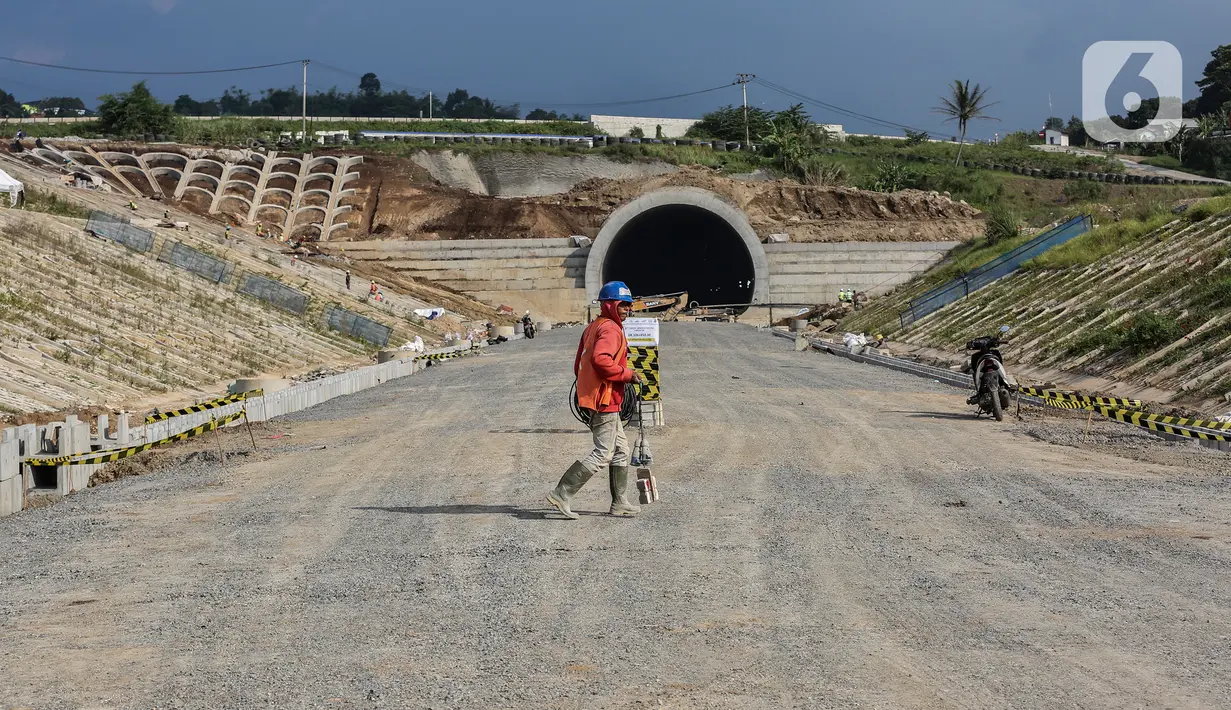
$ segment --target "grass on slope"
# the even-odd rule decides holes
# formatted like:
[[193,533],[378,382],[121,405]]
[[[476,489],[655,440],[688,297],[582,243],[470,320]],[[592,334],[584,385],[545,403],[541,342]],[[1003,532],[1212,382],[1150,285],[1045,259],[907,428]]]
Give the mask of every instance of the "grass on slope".
[[[76,203],[65,200],[52,193],[32,188],[26,188],[24,192],[24,200],[20,209],[33,212],[40,212],[57,216],[85,219],[89,217],[90,210]],[[9,202],[6,196],[0,200],[0,209],[8,208]]]
[[989,244],[983,238],[959,246],[952,250],[941,263],[899,288],[884,296],[875,299],[867,306],[843,320],[841,327],[851,332],[892,333],[900,329],[899,312],[906,309],[911,300],[920,296],[927,291],[959,277],[1018,247],[1036,237],[1038,233],[1031,233]]
[[1177,219],[1192,224],[1231,209],[1231,195],[1212,199],[1193,205],[1178,217],[1164,207],[1141,219],[1129,219],[1100,226],[1058,247],[1052,249],[1027,263],[1025,269],[1060,269],[1087,266],[1125,247],[1135,243]]

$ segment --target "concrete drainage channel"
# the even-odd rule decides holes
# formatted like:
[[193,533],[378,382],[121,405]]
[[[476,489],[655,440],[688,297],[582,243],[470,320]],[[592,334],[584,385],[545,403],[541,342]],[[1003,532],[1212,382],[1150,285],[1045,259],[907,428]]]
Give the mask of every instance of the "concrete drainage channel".
[[[861,363],[870,364],[929,379],[965,390],[974,389],[969,376],[949,370],[871,352],[871,347],[860,348],[861,352],[852,351],[843,345],[816,338],[806,338],[810,348]],[[1146,431],[1168,441],[1194,441],[1206,447],[1222,451],[1231,451],[1231,442],[1197,438],[1198,435],[1215,436],[1224,436],[1228,433],[1192,427],[1169,425],[1174,429],[1186,431],[1194,435],[1190,437],[1169,434],[1127,424]],[[1018,392],[1014,395],[1023,402],[1042,407],[1049,406],[1044,399]],[[795,334],[773,330],[773,336],[795,340]]]
[[[70,415],[65,421],[38,426],[32,424],[6,428],[0,434],[0,517],[24,510],[27,493],[38,490],[63,496],[87,487],[92,474],[107,464],[29,466],[26,460],[116,451],[160,441],[239,414],[245,409],[248,422],[264,421],[309,408],[336,398],[371,388],[392,380],[408,376],[427,368],[434,357],[477,353],[484,346],[468,342],[415,357],[407,357],[364,367],[218,407],[134,427],[130,426],[127,413],[117,417],[113,431],[108,431],[108,416],[100,416],[98,434],[92,435],[90,424]],[[227,424],[233,426],[242,424],[242,418]]]

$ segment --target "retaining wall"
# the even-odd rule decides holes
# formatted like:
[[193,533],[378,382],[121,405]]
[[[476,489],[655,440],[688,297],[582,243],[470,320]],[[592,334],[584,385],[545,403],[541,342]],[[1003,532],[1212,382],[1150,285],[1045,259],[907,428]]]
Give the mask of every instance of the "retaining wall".
[[382,259],[381,265],[419,278],[428,279],[494,305],[508,305],[519,311],[527,309],[559,319],[574,318],[585,310],[585,266],[591,247],[575,247],[570,238],[547,238],[543,239],[485,239],[442,241],[353,242],[347,244],[347,256],[360,259]]
[[[451,287],[494,305],[506,304],[518,310],[528,309],[559,319],[578,319],[586,308],[585,275],[591,247],[573,247],[570,239],[478,239],[474,240],[359,242],[348,244],[347,255],[360,259],[380,259],[380,265]],[[836,303],[839,289],[849,288],[879,296],[929,268],[960,243],[956,242],[857,242],[764,244],[769,263],[769,297],[773,303]]]
[[882,295],[931,267],[961,242],[843,242],[821,243],[772,243],[764,245],[770,267],[770,300],[775,303],[837,303],[839,290],[850,289],[866,292],[870,295]]

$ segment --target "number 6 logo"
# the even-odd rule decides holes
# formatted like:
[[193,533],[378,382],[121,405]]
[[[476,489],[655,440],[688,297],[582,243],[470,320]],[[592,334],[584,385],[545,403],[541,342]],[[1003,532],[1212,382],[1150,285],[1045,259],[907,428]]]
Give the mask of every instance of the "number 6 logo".
[[[1159,142],[1168,140],[1178,133],[1182,125],[1182,58],[1177,48],[1166,41],[1106,41],[1096,43],[1088,48],[1083,58],[1082,84],[1083,100],[1082,117],[1087,133],[1099,142]],[[1138,117],[1146,120],[1146,126],[1130,126],[1113,116],[1126,116],[1140,108],[1144,100],[1158,98],[1158,109]]]

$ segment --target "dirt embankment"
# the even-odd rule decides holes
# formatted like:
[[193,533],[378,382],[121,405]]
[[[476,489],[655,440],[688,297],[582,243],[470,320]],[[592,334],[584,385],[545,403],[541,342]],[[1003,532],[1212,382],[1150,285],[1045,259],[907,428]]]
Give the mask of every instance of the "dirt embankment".
[[578,235],[595,236],[608,216],[618,207],[646,193],[670,187],[696,187],[718,193],[745,212],[757,234],[786,233],[795,242],[850,241],[929,241],[966,239],[982,233],[982,223],[977,209],[942,195],[909,190],[890,195],[847,188],[809,187],[786,181],[749,181],[734,179],[704,167],[687,167],[671,173],[631,179],[589,179],[560,194],[525,198],[497,198],[439,184],[425,168],[410,161],[370,155],[363,166],[355,198],[364,205],[351,218],[354,229],[339,238],[404,238],[418,240],[484,238],[533,238]]

